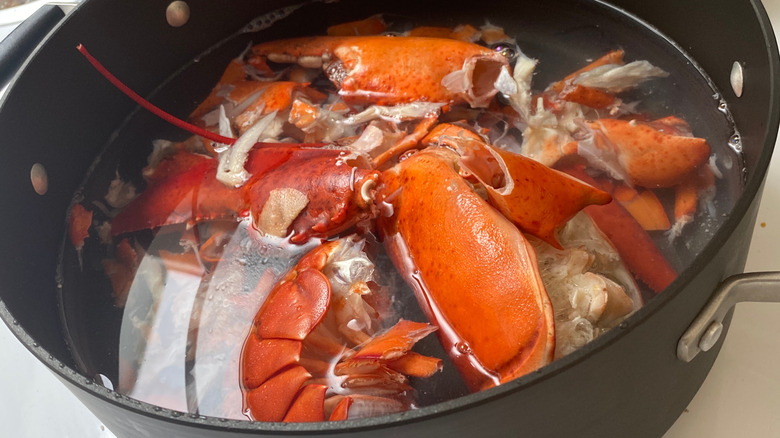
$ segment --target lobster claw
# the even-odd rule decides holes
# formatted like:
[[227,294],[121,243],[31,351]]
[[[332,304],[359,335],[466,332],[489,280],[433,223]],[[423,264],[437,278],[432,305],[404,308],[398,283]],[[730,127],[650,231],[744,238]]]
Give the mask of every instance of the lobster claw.
[[[311,237],[327,237],[337,234],[374,215],[374,189],[379,178],[379,172],[367,169],[368,164],[362,162],[343,151],[331,149],[300,149],[287,161],[267,172],[256,172],[248,184],[250,207],[257,229],[283,238],[291,230],[293,234],[290,240],[294,243],[303,243]],[[251,164],[246,167],[251,173]],[[290,201],[291,196],[299,201]]]
[[647,123],[634,120],[602,119],[588,124],[590,135],[587,139],[579,141],[579,151],[581,155],[596,158],[588,160],[592,165],[603,169],[628,183],[650,188],[663,188],[676,186],[707,161],[711,152],[707,140],[690,135],[690,130],[682,119],[671,117]]
[[441,124],[436,127],[422,143],[429,145],[436,144],[449,146],[460,153],[461,174],[472,175],[484,186],[490,203],[522,230],[540,238],[557,248],[562,249],[554,233],[578,212],[588,205],[609,203],[612,199],[609,194],[562,172],[550,168],[524,156],[493,147],[483,141],[477,134],[455,125]]
[[251,48],[254,55],[279,63],[294,63],[311,68],[322,68],[331,80],[339,89],[339,93],[346,103],[392,105],[421,101],[449,103],[467,102],[474,107],[485,107],[504,84],[512,86],[508,60],[501,54],[476,44],[448,39],[412,37],[371,36],[361,37],[332,37],[300,38],[262,43]]
[[438,334],[441,342],[470,388],[476,390],[497,385],[536,369],[552,360],[554,348],[554,332],[552,308],[539,274],[533,249],[517,228],[476,194],[457,172],[458,154],[448,149],[432,147],[412,155],[384,173],[384,201],[392,205],[392,217],[380,217],[379,224],[388,252],[396,267],[414,291],[429,320],[440,327]]

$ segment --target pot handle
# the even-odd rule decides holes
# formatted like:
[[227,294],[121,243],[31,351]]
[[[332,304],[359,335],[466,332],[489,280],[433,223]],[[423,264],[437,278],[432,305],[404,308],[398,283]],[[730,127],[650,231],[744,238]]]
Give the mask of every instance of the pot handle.
[[722,334],[724,317],[733,306],[740,302],[748,301],[757,302],[780,302],[780,272],[761,272],[735,275],[728,278],[720,284],[709,301],[679,340],[677,348],[677,356],[681,361],[690,362],[700,351],[707,351],[714,346]]
[[0,44],[0,88],[5,85],[33,51],[57,23],[61,21],[65,16],[77,3],[72,2],[68,3],[51,3],[43,5],[11,32]]

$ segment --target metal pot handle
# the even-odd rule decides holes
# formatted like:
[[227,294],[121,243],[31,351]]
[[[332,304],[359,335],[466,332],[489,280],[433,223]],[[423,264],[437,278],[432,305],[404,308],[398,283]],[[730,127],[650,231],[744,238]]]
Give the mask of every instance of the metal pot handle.
[[720,284],[709,301],[679,340],[677,348],[677,356],[681,361],[690,362],[700,351],[707,351],[715,345],[721,335],[723,328],[722,321],[729,310],[738,303],[746,301],[759,302],[780,302],[780,272],[761,272],[735,275],[728,278]]

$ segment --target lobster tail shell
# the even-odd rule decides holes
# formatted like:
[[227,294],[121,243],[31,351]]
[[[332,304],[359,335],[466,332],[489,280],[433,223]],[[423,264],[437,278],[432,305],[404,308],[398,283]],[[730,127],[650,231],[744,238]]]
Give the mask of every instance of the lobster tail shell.
[[324,243],[307,253],[271,291],[256,316],[243,348],[241,360],[241,378],[245,407],[252,418],[259,421],[307,421],[340,420],[380,412],[395,412],[409,409],[413,398],[408,376],[429,377],[441,369],[441,360],[411,352],[412,347],[421,339],[437,329],[429,324],[401,319],[388,329],[380,332],[382,323],[377,312],[363,298],[365,282],[373,275],[373,264],[365,264],[368,260],[363,252],[363,241],[350,237]]

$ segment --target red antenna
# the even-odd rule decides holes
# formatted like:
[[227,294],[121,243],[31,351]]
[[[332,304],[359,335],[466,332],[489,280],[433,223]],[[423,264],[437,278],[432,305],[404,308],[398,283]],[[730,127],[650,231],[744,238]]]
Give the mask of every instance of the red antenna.
[[111,73],[98,61],[92,56],[82,44],[78,44],[77,49],[94,67],[99,72],[117,88],[144,108],[171,124],[191,133],[208,139],[218,143],[231,145],[235,143],[236,138],[225,137],[192,124],[178,118],[166,112],[143,98],[123,83]]

